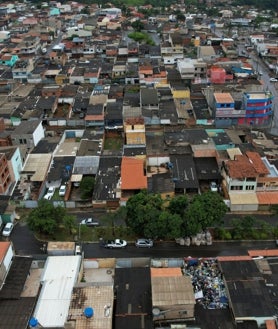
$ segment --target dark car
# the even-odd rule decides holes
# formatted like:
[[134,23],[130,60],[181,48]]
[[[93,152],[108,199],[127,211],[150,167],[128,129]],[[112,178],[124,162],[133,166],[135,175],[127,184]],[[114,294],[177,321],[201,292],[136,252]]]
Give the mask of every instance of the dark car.
[[92,218],[85,218],[87,219],[83,219],[81,222],[81,225],[85,225],[89,227],[92,227],[99,226],[99,222],[96,220]]

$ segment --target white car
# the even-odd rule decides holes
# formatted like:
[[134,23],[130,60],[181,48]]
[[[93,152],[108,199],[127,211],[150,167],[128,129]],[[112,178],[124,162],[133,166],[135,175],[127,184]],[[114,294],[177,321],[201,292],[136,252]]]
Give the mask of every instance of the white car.
[[115,249],[118,248],[125,248],[127,246],[127,242],[124,240],[120,239],[116,239],[114,240],[110,240],[106,241],[106,243],[104,245],[105,248]]
[[2,232],[2,235],[6,237],[9,237],[12,231],[14,226],[13,224],[9,222],[9,223],[6,224]]
[[218,187],[216,183],[217,182],[211,182],[210,185],[210,190],[213,192],[218,192]]
[[65,196],[66,192],[66,186],[65,185],[61,185],[60,189],[59,190],[59,196]]
[[269,81],[272,82],[278,82],[278,79],[276,78],[270,78]]
[[85,218],[87,219],[83,219],[81,222],[81,225],[85,225],[90,227],[99,226],[99,222],[92,218]]
[[44,199],[48,200],[52,200],[51,199],[53,196],[55,192],[55,187],[49,187],[49,188],[46,195],[45,194]]

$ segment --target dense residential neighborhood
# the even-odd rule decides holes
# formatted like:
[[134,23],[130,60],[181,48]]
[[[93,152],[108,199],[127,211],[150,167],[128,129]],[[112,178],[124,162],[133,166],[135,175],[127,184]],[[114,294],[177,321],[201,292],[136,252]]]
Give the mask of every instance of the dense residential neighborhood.
[[[185,250],[184,259],[153,258],[148,255],[149,248],[155,248],[157,244],[145,236],[132,243],[134,248],[146,247],[144,257],[116,258],[111,250],[111,258],[85,258],[81,243],[50,240],[40,256],[18,254],[11,239],[14,228],[19,221],[19,209],[37,209],[41,201],[58,209],[86,209],[114,213],[142,191],[160,196],[167,206],[174,197],[185,196],[190,200],[207,193],[219,196],[231,214],[271,213],[278,205],[278,28],[277,3],[267,10],[263,10],[268,2],[256,6],[211,1],[181,1],[166,5],[161,1],[154,6],[150,4],[125,5],[51,1],[35,3],[25,1],[0,3],[0,223],[3,229],[0,245],[0,329],[51,328],[80,329],[149,329],[153,328],[182,329],[234,329],[277,328],[278,286],[277,250],[252,250],[241,256],[220,256],[214,259],[189,257]],[[102,245],[109,249],[130,249],[132,244],[118,235]],[[90,230],[98,230],[99,222],[90,216],[79,223],[79,240],[81,223]],[[213,242],[209,231],[200,233],[200,242],[208,246]],[[90,181],[89,195],[81,188],[88,177]]]

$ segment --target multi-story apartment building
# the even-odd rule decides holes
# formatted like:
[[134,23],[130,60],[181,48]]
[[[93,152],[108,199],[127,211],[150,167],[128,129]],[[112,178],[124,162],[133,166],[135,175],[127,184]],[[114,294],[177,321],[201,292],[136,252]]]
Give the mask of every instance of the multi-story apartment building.
[[274,96],[268,91],[263,91],[261,92],[247,92],[243,94],[243,107],[246,113],[244,118],[239,118],[238,124],[246,124],[257,127],[260,126],[268,126],[271,122],[273,111],[273,105],[272,101]]

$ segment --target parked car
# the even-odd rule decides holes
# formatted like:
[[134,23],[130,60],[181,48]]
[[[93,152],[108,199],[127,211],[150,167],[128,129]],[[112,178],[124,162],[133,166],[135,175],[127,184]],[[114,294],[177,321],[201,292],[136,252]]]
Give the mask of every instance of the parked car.
[[61,185],[60,189],[59,190],[59,196],[65,196],[66,192],[66,186],[65,185]]
[[117,239],[113,240],[109,240],[105,242],[104,247],[107,248],[113,249],[120,248],[125,248],[127,246],[127,242],[124,240],[120,239]]
[[45,196],[44,195],[44,199],[49,200],[52,198],[55,192],[55,187],[49,187],[47,192]]
[[144,247],[149,248],[153,247],[153,241],[151,239],[141,238],[139,239],[137,239],[135,243],[135,246],[139,248],[141,247],[144,248]]
[[10,222],[6,224],[2,232],[2,235],[6,237],[9,237],[12,231],[14,226],[13,223]]
[[210,190],[213,192],[217,192],[218,191],[218,187],[216,183],[217,182],[211,182],[210,185]]
[[276,78],[270,78],[269,81],[272,82],[278,82],[278,79]]
[[85,225],[90,227],[99,226],[99,222],[92,218],[85,218],[87,219],[83,219],[81,222],[81,225]]

